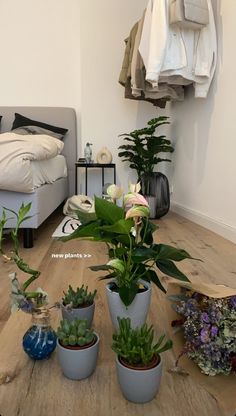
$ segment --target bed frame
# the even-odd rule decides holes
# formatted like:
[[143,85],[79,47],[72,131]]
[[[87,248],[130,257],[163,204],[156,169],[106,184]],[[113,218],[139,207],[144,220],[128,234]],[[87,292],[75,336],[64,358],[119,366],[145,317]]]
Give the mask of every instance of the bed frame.
[[[52,184],[46,184],[36,189],[34,193],[24,193],[0,190],[0,215],[4,206],[17,212],[22,202],[27,203],[32,202],[30,214],[32,217],[22,224],[23,232],[23,243],[25,248],[31,248],[33,245],[33,230],[38,228],[47,217],[69,196],[74,195],[75,183],[75,164],[77,157],[76,115],[75,110],[71,108],[55,107],[0,107],[0,115],[3,116],[1,124],[1,133],[10,131],[14,118],[14,113],[17,112],[29,118],[68,129],[68,132],[63,140],[64,144],[64,148],[62,154],[66,157],[68,172],[68,177],[59,179]],[[15,225],[15,219],[10,219],[5,226],[12,229]]]

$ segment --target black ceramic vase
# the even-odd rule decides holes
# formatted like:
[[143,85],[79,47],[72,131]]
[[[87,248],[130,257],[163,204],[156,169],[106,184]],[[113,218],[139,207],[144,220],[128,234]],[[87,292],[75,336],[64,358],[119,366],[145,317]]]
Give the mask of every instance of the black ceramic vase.
[[141,179],[142,192],[149,204],[150,208],[150,218],[160,218],[169,212],[170,204],[170,200],[169,183],[167,177],[162,173],[158,172],[154,172],[151,174],[144,174]]

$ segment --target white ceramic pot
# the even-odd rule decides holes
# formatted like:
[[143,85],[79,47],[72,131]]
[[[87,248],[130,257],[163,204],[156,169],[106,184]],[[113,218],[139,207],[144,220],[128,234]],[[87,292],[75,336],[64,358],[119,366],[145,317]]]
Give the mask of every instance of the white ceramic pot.
[[106,291],[108,303],[109,310],[111,318],[112,324],[115,330],[118,330],[119,326],[118,325],[117,317],[124,318],[130,318],[131,322],[131,327],[135,328],[143,325],[146,321],[147,316],[150,304],[151,296],[151,284],[145,281],[140,280],[140,283],[144,285],[148,289],[143,292],[137,293],[133,301],[130,305],[126,307],[121,300],[119,294],[111,290],[112,282],[108,283],[106,286]]
[[96,365],[98,355],[99,347],[99,336],[95,333],[97,339],[95,343],[91,346],[87,348],[81,349],[69,349],[62,346],[57,339],[57,353],[59,362],[62,368],[63,373],[67,378],[75,380],[80,380],[88,377],[94,372]]
[[117,357],[116,362],[117,375],[121,390],[123,394],[126,399],[132,402],[139,403],[145,403],[151,401],[156,395],[159,390],[162,372],[162,360],[153,368],[145,370],[131,369],[123,365]]
[[74,320],[75,319],[87,320],[87,327],[90,328],[92,324],[94,314],[95,306],[95,302],[93,302],[93,304],[86,307],[76,308],[67,309],[62,303],[61,305],[62,317],[70,322]]

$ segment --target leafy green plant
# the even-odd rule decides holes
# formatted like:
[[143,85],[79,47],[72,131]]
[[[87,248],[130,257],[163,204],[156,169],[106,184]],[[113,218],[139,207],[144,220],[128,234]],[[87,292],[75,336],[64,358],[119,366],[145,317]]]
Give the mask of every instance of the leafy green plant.
[[[47,293],[40,288],[35,291],[28,291],[28,287],[40,276],[40,272],[31,268],[22,258],[19,253],[19,230],[22,223],[31,217],[27,215],[31,208],[31,203],[25,204],[23,202],[18,212],[12,210],[7,208],[3,209],[2,217],[0,219],[0,254],[2,254],[5,260],[14,262],[20,271],[30,275],[30,277],[22,284],[17,280],[16,273],[12,273],[8,276],[11,278],[11,294],[12,310],[22,309],[25,312],[31,312],[47,303]],[[16,217],[16,224],[15,228],[11,230],[11,238],[13,242],[13,248],[9,255],[6,254],[3,249],[3,244],[4,238],[3,233],[4,227],[8,220],[5,212],[9,212]]]
[[128,161],[130,164],[130,168],[136,170],[139,181],[144,174],[149,175],[153,172],[155,165],[163,161],[170,162],[172,161],[167,158],[159,157],[158,153],[172,153],[174,150],[170,140],[166,139],[165,135],[156,136],[155,132],[158,127],[165,124],[169,124],[168,117],[163,116],[149,120],[146,128],[135,130],[128,134],[122,134],[124,142],[125,141],[129,143],[121,145],[117,148],[122,150],[118,154],[122,159],[124,161]]
[[57,336],[63,346],[84,346],[92,342],[94,338],[94,334],[93,330],[87,328],[87,321],[85,320],[76,319],[71,322],[64,320],[60,321],[60,325],[57,330]]
[[84,287],[84,285],[83,285],[75,290],[69,285],[67,292],[63,292],[64,294],[64,298],[62,298],[62,302],[64,306],[69,305],[73,308],[78,308],[84,305],[92,305],[97,292],[97,290],[94,290],[94,292],[88,292],[88,286]]
[[165,335],[162,335],[156,343],[154,343],[154,330],[153,326],[149,326],[145,323],[142,327],[134,329],[131,328],[131,323],[130,318],[122,318],[118,317],[119,327],[118,333],[113,334],[113,339],[112,348],[117,355],[125,360],[128,364],[133,365],[147,365],[151,362],[154,357],[171,348],[172,348],[172,341],[170,340],[165,341]]
[[81,214],[78,210],[78,216],[83,224],[69,236],[60,238],[64,241],[75,239],[89,240],[96,242],[103,242],[107,244],[109,260],[106,264],[89,267],[94,271],[104,271],[108,273],[100,279],[112,279],[115,283],[117,290],[122,301],[126,306],[130,305],[138,292],[139,288],[139,278],[153,283],[165,293],[165,289],[162,284],[160,278],[159,271],[165,274],[180,280],[188,281],[188,277],[178,269],[175,263],[183,260],[192,258],[185,250],[176,248],[165,244],[155,244],[153,238],[153,234],[156,230],[157,226],[148,220],[149,208],[147,202],[143,196],[136,192],[131,192],[123,196],[123,207],[120,207],[113,203],[97,197],[95,197],[95,213],[91,214]]

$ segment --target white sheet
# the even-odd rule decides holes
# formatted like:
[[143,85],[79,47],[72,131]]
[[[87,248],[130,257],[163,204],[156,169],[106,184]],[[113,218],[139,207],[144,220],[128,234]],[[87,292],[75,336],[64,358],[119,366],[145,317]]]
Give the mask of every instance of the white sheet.
[[34,188],[30,164],[34,160],[45,160],[50,159],[58,155],[62,151],[64,144],[59,140],[50,136],[44,135],[34,135],[24,136],[13,133],[4,133],[0,135],[0,189],[19,192],[29,193],[34,192]]
[[53,183],[58,179],[63,177],[67,177],[67,168],[65,156],[59,155],[51,159],[42,161],[31,161],[31,170],[33,178],[33,187],[36,188],[46,183]]

